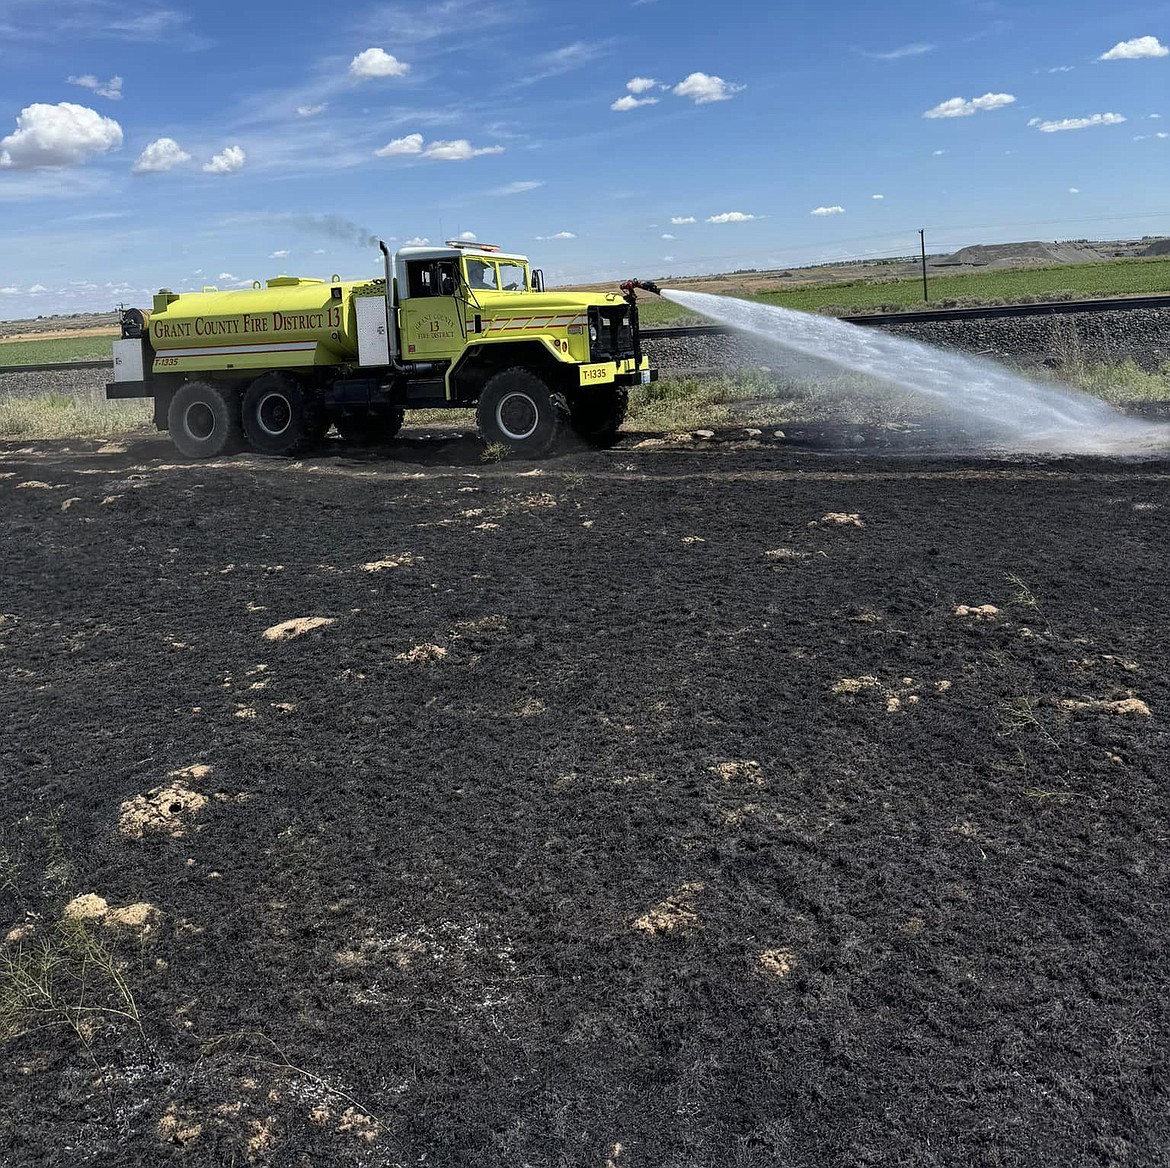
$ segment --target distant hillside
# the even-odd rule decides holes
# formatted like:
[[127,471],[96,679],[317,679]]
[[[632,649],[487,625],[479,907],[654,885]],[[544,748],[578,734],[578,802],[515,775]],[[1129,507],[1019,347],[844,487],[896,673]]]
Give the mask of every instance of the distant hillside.
[[1047,266],[1101,262],[1110,258],[1110,254],[1090,244],[1072,241],[1056,242],[1027,241],[1013,243],[967,246],[947,256],[939,257],[930,261],[930,267],[971,267],[1016,268],[1030,266]]

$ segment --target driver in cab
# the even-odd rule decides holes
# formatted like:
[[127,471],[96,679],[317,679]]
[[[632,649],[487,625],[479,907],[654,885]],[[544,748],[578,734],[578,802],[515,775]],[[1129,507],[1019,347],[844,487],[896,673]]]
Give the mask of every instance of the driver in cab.
[[497,290],[495,265],[479,260],[469,259],[467,263],[468,284],[472,289]]

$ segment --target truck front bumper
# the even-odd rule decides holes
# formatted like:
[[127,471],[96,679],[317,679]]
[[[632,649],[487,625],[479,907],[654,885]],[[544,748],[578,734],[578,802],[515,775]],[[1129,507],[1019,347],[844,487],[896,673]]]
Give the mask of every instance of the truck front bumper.
[[579,385],[583,387],[612,384],[620,386],[633,386],[650,383],[658,379],[658,370],[651,367],[648,357],[643,356],[640,365],[632,358],[626,358],[618,361],[596,362],[579,366]]

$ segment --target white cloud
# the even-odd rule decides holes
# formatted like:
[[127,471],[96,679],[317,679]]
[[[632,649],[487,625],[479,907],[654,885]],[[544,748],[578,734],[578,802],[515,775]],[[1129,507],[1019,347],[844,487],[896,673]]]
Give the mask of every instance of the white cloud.
[[192,156],[183,150],[173,138],[163,137],[152,142],[144,149],[132,168],[134,174],[163,173],[169,171],[190,161]]
[[627,94],[616,100],[610,106],[611,110],[623,112],[635,109],[639,107],[658,103],[658,97],[638,98],[630,94]]
[[865,52],[864,55],[876,60],[896,60],[908,57],[920,55],[934,51],[935,45],[926,43],[914,42],[886,52]]
[[575,233],[567,231],[562,231],[550,236],[538,236],[537,239],[542,240],[571,240],[577,237]]
[[1161,119],[1162,115],[1158,113],[1152,113],[1148,115],[1147,114],[1147,118],[1156,120]]
[[371,47],[356,55],[349,65],[349,73],[353,78],[363,79],[404,76],[410,69],[409,65],[399,60],[379,47]]
[[544,185],[543,181],[515,181],[504,186],[492,189],[486,192],[488,195],[501,196],[508,196],[534,190]]
[[627,82],[626,88],[633,94],[639,94],[659,86],[659,82],[651,78],[635,77]]
[[720,224],[746,222],[758,218],[753,214],[747,214],[737,211],[732,211],[712,216],[707,219],[707,223]]
[[1074,71],[1075,66],[1069,66],[1059,66],[1046,69],[1045,72],[1049,74],[1059,74]]
[[404,241],[403,246],[409,247],[420,246],[425,246],[429,245],[429,237],[415,237]]
[[279,249],[270,254],[268,258],[271,259],[281,259],[286,258],[292,253],[287,249]]
[[943,149],[937,149],[932,152],[933,156],[937,157],[946,154],[946,151]]
[[1115,113],[1102,113],[1080,118],[1072,118],[1053,121],[1044,121],[1037,119],[1030,120],[1028,124],[1043,132],[1047,133],[1076,130],[1101,125],[1110,125],[1124,123],[1127,119],[1122,115]]
[[1073,187],[1068,187],[1068,193],[1075,194],[1079,194],[1080,192],[1079,188]]
[[664,262],[673,262],[675,258],[674,256],[662,256]]
[[302,118],[310,118],[318,115],[327,109],[327,102],[313,105],[303,105],[296,107],[296,114]]
[[0,295],[16,295],[20,294],[20,288],[16,286],[7,286],[5,287],[0,287]]
[[122,76],[114,76],[104,83],[94,75],[87,74],[79,76],[71,76],[67,78],[67,83],[91,90],[97,95],[114,101],[121,100],[122,96],[123,80]]
[[83,163],[89,159],[122,145],[123,133],[119,123],[89,108],[66,102],[53,105],[36,103],[24,108],[17,119],[15,132],[0,140],[0,168],[23,170],[59,168]]
[[477,237],[476,233],[469,231],[465,231],[459,234],[459,239],[465,241],[476,241]]
[[926,118],[947,118],[971,116],[978,112],[1002,108],[1017,101],[1014,95],[999,93],[988,93],[983,96],[971,99],[956,97],[945,101],[925,112],[922,116]]
[[674,240],[677,238],[675,235],[668,233],[664,233],[659,237],[664,240]]
[[873,194],[870,199],[877,200],[884,200],[885,197],[884,194]]
[[242,169],[246,161],[246,153],[240,146],[229,146],[220,153],[216,155],[207,163],[202,168],[204,172],[214,174],[229,174],[238,172]]
[[814,216],[831,216],[845,213],[845,209],[839,205],[832,205],[830,206],[820,206],[812,210],[810,214]]
[[1158,139],[1165,139],[1170,137],[1170,133],[1159,131],[1155,133],[1154,137]]
[[327,249],[320,248],[318,249],[314,249],[312,253],[314,255],[323,255],[327,254]]
[[230,273],[225,272],[221,272],[217,278],[221,281],[230,281],[228,282],[236,281],[237,277]]
[[730,83],[717,76],[710,75],[700,72],[694,72],[673,88],[673,93],[681,97],[689,97],[697,104],[728,100],[735,94],[743,90],[745,86]]
[[28,294],[33,295],[39,295],[48,292],[48,288],[38,283],[29,287]]
[[410,155],[422,153],[424,141],[423,135],[419,133],[412,133],[404,137],[392,140],[383,147],[375,151],[376,156],[384,157],[398,155]]
[[501,146],[479,147],[474,147],[465,139],[433,142],[422,151],[423,158],[453,161],[460,161],[483,155],[490,155],[503,153],[505,148]]
[[693,216],[680,216],[678,217],[672,217],[671,220],[672,225],[677,225],[692,224],[696,222],[696,218]]
[[1119,43],[1098,58],[1103,61],[1151,58],[1170,56],[1170,48],[1161,44],[1157,37],[1151,36],[1144,36]]

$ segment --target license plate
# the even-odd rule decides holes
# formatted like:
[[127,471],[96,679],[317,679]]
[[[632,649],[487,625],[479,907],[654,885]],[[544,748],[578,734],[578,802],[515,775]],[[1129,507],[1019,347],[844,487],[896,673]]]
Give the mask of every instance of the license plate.
[[641,371],[641,385],[649,385],[651,382],[651,375],[649,370]]

